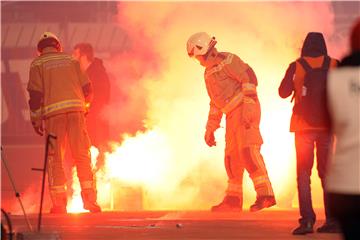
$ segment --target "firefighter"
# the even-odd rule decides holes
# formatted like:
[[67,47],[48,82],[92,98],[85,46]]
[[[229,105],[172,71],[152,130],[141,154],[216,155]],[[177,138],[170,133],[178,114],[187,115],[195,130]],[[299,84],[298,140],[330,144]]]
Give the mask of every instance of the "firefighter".
[[206,32],[200,32],[192,35],[187,42],[187,51],[189,56],[196,59],[205,69],[205,81],[208,94],[210,98],[210,108],[207,121],[205,135],[205,141],[208,146],[211,147],[216,145],[214,133],[219,127],[223,114],[226,114],[226,129],[225,166],[228,177],[228,184],[225,196],[222,202],[217,205],[212,207],[211,211],[241,211],[243,201],[242,186],[244,169],[246,169],[252,179],[257,195],[256,202],[250,207],[250,211],[258,211],[264,208],[270,207],[276,204],[274,195],[263,158],[260,152],[260,148],[263,142],[259,129],[260,117],[261,111],[256,89],[257,85],[257,80],[254,72],[250,66],[242,61],[237,55],[226,52],[218,52],[215,46],[217,42],[214,37],[210,37]]
[[36,133],[42,136],[50,134],[54,135],[58,138],[52,141],[49,148],[48,169],[48,176],[50,193],[52,204],[51,213],[66,213],[67,198],[66,187],[66,179],[63,167],[63,162],[64,150],[67,142],[68,142],[77,168],[77,172],[81,187],[81,193],[84,209],[94,212],[102,211],[96,201],[96,184],[91,166],[90,143],[85,124],[84,116],[86,108],[86,102],[91,100],[92,92],[92,88],[88,79],[81,70],[78,61],[68,55],[63,53],[59,39],[52,32],[44,32],[41,36],[37,45],[39,56],[32,61],[30,68],[30,74],[27,88],[30,98],[29,102],[31,122]]

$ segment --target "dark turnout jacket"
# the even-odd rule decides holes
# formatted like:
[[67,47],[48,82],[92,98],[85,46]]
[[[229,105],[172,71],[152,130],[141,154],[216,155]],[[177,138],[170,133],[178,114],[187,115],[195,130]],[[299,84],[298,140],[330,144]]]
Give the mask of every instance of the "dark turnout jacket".
[[[295,104],[297,104],[299,100],[294,94],[296,89],[301,89],[304,83],[305,71],[299,61],[302,57],[312,68],[318,68],[322,66],[324,59],[327,55],[327,50],[324,38],[322,34],[314,32],[310,32],[306,37],[301,52],[301,57],[290,64],[287,70],[278,90],[280,97],[285,98],[290,96],[294,96]],[[328,129],[328,126],[312,126],[304,120],[302,116],[293,111],[292,118],[291,116],[290,131],[292,132],[308,130],[324,130]],[[330,64],[330,68],[334,68],[337,64],[337,60],[331,58]]]

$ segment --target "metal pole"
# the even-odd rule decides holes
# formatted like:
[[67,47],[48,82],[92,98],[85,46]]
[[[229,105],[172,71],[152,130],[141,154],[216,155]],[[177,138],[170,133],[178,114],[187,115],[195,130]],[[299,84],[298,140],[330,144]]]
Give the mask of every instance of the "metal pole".
[[42,210],[43,200],[44,196],[45,182],[47,167],[48,157],[48,153],[50,141],[51,138],[56,139],[57,137],[50,134],[49,133],[46,140],[45,155],[43,173],[42,186],[41,195],[40,206],[38,222],[38,230],[40,233],[41,227],[42,214]]
[[19,202],[25,218],[27,225],[31,232],[32,231],[33,231],[31,224],[28,218],[23,205],[20,197],[20,193],[16,190],[15,184],[10,173],[10,171],[5,160],[4,154],[3,152],[3,148],[1,145],[1,156],[3,164],[4,165],[7,172],[12,186],[14,191],[15,191],[15,195]]

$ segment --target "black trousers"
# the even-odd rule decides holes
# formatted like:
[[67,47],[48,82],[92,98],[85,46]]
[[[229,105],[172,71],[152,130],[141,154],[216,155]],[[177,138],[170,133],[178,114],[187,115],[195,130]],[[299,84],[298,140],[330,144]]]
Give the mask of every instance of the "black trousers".
[[329,193],[328,198],[329,196],[329,206],[332,216],[337,219],[341,227],[345,240],[356,240],[360,239],[360,195],[354,195]]
[[[301,217],[298,221],[301,223],[311,222],[313,225],[316,220],[316,216],[312,206],[311,185],[310,179],[314,162],[314,149],[316,146],[316,154],[318,174],[321,180],[322,186],[324,189],[326,168],[329,158],[329,152],[332,146],[332,142],[333,138],[331,133],[328,131],[306,131],[302,132],[300,131],[295,133],[296,156],[297,160],[297,181],[299,204],[299,208]],[[333,221],[331,214],[329,213],[328,198],[327,194],[323,193],[324,201],[324,205],[326,220],[327,223]]]

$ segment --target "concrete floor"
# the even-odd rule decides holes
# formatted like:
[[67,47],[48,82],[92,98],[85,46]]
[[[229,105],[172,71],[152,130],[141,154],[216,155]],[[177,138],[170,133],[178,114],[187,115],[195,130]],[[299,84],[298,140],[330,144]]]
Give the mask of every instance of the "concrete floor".
[[[136,240],[187,240],[214,239],[223,240],[227,239],[262,240],[274,239],[279,240],[290,240],[294,239],[309,240],[342,240],[341,236],[337,234],[322,234],[316,233],[303,236],[291,236],[292,229],[297,226],[298,210],[267,210],[262,212],[252,213],[248,212],[238,213],[214,213],[203,211],[175,212],[164,211],[152,212],[106,212],[94,214],[87,213],[62,215],[53,215],[45,214],[43,217],[43,224],[42,229],[44,233],[55,232],[64,240],[95,240],[113,239]],[[16,232],[28,232],[25,222],[22,216],[11,216]],[[34,228],[37,222],[37,215],[29,215]],[[323,218],[320,216],[316,226],[317,227],[323,223]],[[30,239],[51,239],[37,237]]]

